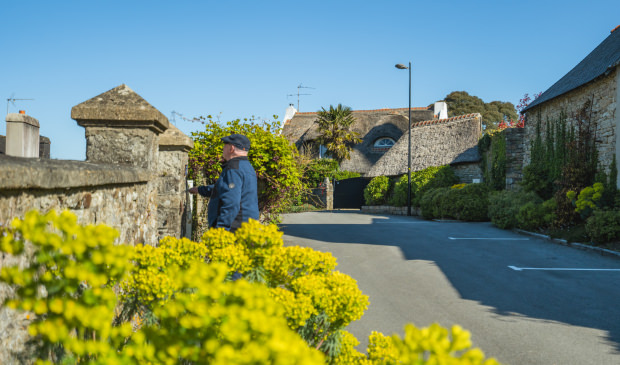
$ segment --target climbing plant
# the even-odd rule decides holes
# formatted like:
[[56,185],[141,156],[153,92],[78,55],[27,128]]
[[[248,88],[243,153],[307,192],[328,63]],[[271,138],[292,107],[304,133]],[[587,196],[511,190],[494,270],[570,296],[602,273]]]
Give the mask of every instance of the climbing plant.
[[192,133],[194,147],[189,154],[189,178],[198,179],[197,184],[214,184],[222,170],[222,151],[223,145],[221,138],[234,133],[245,134],[250,140],[252,145],[248,156],[249,160],[256,171],[259,182],[259,208],[262,216],[266,221],[277,222],[283,209],[305,189],[302,179],[303,172],[298,159],[298,153],[295,147],[289,143],[287,139],[278,133],[279,125],[277,121],[260,123],[246,119],[244,124],[239,119],[222,124],[209,117],[202,119],[205,126],[205,131]]

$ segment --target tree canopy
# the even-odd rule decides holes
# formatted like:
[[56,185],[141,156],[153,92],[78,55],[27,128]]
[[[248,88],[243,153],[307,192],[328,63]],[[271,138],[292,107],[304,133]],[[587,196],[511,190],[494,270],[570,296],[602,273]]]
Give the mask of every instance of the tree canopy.
[[350,107],[338,104],[336,108],[331,104],[328,111],[324,108],[317,112],[318,117],[317,121],[319,128],[318,128],[320,135],[318,140],[327,150],[330,155],[339,162],[350,158],[350,151],[353,144],[360,143],[361,141],[356,132],[349,130],[355,120]]
[[514,105],[510,102],[493,101],[486,103],[480,98],[469,94],[465,91],[453,91],[444,98],[448,106],[448,113],[450,117],[473,113],[480,113],[482,116],[483,129],[497,129],[499,123],[505,120],[510,121],[511,119],[516,122],[518,118],[517,112]]
[[298,161],[298,154],[296,148],[288,142],[285,137],[279,134],[279,125],[276,121],[272,123],[264,122],[260,124],[255,123],[251,120],[247,123],[236,120],[222,124],[212,120],[209,116],[205,124],[205,132],[193,132],[194,147],[189,154],[189,177],[196,180],[198,184],[214,184],[222,170],[222,151],[223,145],[221,138],[234,133],[243,134],[249,138],[252,145],[248,155],[249,160],[256,171],[259,184],[259,208],[263,219],[268,221],[275,222],[279,220],[279,213],[295,198],[305,189],[302,180],[303,171]]

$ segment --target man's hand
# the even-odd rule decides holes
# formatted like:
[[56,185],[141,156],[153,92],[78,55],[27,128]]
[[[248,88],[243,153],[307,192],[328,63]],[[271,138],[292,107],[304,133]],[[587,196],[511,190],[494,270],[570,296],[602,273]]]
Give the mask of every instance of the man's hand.
[[198,193],[198,187],[193,187],[188,190],[189,193],[194,195]]

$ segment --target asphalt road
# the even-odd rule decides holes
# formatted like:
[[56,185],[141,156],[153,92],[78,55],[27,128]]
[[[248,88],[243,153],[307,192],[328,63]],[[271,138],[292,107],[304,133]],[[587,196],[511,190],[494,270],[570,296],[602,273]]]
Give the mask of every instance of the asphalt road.
[[286,245],[298,245],[332,253],[338,260],[338,270],[355,278],[361,290],[370,297],[370,305],[364,317],[347,328],[361,341],[359,351],[365,351],[371,331],[402,335],[404,325],[410,322],[422,328],[436,322],[447,328],[457,323],[472,333],[472,341],[488,355],[505,364],[553,364],[562,365],[579,364],[620,365],[620,259],[551,243],[545,240],[499,229],[488,223],[441,222],[427,221],[411,217],[363,214],[351,211],[334,212],[311,212],[285,215],[282,226]]

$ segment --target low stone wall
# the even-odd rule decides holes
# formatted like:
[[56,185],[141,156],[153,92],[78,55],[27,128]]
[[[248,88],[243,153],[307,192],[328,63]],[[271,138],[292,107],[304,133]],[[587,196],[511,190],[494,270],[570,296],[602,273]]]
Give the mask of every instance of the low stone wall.
[[28,211],[34,209],[44,212],[54,209],[58,211],[67,209],[76,214],[79,222],[95,224],[103,223],[118,229],[120,234],[119,243],[144,243],[155,244],[158,238],[157,231],[156,191],[151,181],[154,176],[150,171],[125,166],[96,164],[87,162],[40,159],[33,160],[2,155],[0,161],[0,226],[7,226],[14,217],[22,217]]
[[[80,224],[105,224],[119,230],[118,244],[142,244],[156,245],[164,235],[177,237],[188,234],[182,230],[185,219],[187,193],[185,187],[188,152],[193,146],[191,139],[169,124],[167,118],[124,84],[72,108],[71,116],[85,129],[87,140],[87,161],[68,161],[0,155],[0,227],[8,225],[16,217],[21,217],[33,208],[43,212],[68,209],[76,215]],[[0,364],[21,364],[13,355],[25,350],[25,342],[28,338],[27,329],[29,322],[24,314],[0,307]],[[28,266],[31,248],[26,246],[25,254],[17,257],[0,254],[0,267],[17,265]],[[0,283],[0,303],[13,294],[13,288]]]
[[[407,216],[407,206],[403,207],[398,207],[392,206],[383,205],[379,206],[361,206],[361,213],[379,214],[400,215]],[[412,208],[412,216],[416,216],[420,215],[418,209]]]

